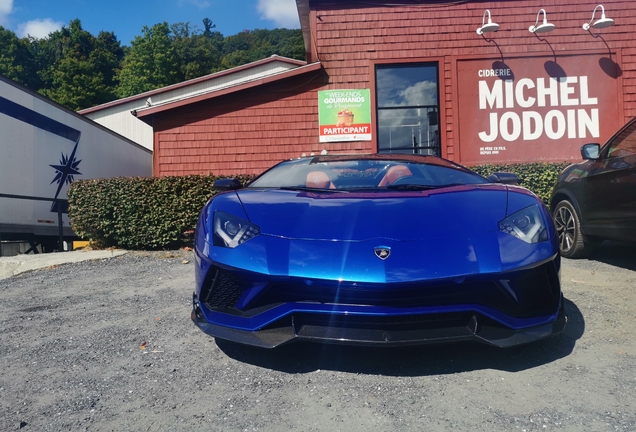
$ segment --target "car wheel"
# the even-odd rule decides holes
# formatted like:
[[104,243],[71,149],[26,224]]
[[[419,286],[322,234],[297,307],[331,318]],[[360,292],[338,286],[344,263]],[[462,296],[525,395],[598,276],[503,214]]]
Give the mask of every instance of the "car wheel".
[[562,256],[568,258],[581,258],[590,254],[596,243],[591,238],[587,238],[582,234],[581,229],[580,219],[574,206],[568,200],[563,200],[558,203],[554,211],[553,217],[556,226],[559,239],[559,248]]

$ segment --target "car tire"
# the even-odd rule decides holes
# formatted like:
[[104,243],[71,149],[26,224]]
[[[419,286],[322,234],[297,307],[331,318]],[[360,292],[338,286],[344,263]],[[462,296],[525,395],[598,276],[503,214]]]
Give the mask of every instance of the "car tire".
[[581,258],[589,255],[598,242],[583,235],[581,229],[580,217],[571,202],[567,200],[562,200],[557,205],[553,213],[553,217],[557,230],[559,241],[559,248],[562,256],[568,258]]

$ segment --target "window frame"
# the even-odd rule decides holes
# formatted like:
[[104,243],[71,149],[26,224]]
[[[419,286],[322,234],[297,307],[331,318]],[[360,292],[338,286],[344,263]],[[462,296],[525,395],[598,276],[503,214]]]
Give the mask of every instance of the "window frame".
[[[419,151],[412,154],[423,154],[419,152],[428,149],[434,149],[436,156],[445,157],[445,147],[441,144],[445,141],[444,132],[442,125],[442,114],[444,110],[445,97],[440,91],[444,84],[440,82],[440,68],[444,64],[443,59],[435,58],[426,58],[420,59],[415,58],[406,60],[387,60],[372,62],[373,104],[373,115],[375,119],[375,142],[376,152],[385,154],[398,153],[404,152],[393,152],[388,148],[381,148],[380,120],[381,112],[387,112],[393,110],[424,109],[431,110],[437,114],[437,145],[432,146],[428,145],[424,146],[420,144],[413,148]],[[424,66],[435,66],[436,92],[437,105],[416,105],[383,107],[379,107],[378,69],[421,67]]]

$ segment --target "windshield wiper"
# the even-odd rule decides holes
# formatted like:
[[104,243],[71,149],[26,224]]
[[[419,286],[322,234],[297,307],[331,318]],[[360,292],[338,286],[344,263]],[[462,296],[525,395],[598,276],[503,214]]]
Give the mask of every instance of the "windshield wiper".
[[297,186],[297,187],[290,186],[287,186],[283,187],[279,187],[279,189],[284,190],[294,191],[311,192],[317,193],[318,192],[325,193],[323,192],[336,193],[349,193],[348,191],[344,190],[333,189],[321,188],[317,188]]
[[415,184],[411,183],[411,184],[405,183],[407,184],[395,184],[386,186],[387,189],[402,190],[421,190],[440,189],[458,186],[465,186],[465,183],[453,183],[437,185],[427,185]]
[[387,189],[398,190],[427,190],[439,188],[440,186],[427,185],[413,184],[395,184],[391,185],[387,185],[386,187]]

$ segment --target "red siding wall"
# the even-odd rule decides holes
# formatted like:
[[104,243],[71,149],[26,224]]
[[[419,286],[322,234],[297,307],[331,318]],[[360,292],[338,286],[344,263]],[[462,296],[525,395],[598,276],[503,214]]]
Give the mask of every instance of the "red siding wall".
[[[213,173],[217,175],[260,173],[274,164],[288,158],[299,157],[304,153],[319,152],[323,149],[318,142],[317,100],[316,89],[322,86],[325,79],[323,72],[314,72],[210,100],[168,111],[154,120],[154,173],[159,176]],[[348,145],[339,144],[338,149],[351,151],[360,149],[356,142]]]
[[[371,88],[374,101],[374,82],[373,67],[376,63],[431,60],[440,62],[441,120],[442,155],[456,160],[457,138],[461,120],[456,113],[456,83],[454,78],[456,61],[468,57],[498,58],[522,53],[555,54],[577,51],[606,51],[620,54],[613,57],[622,69],[623,121],[636,115],[636,43],[633,29],[636,24],[636,1],[608,0],[603,2],[607,16],[616,20],[613,27],[591,32],[602,36],[597,38],[582,30],[582,24],[589,21],[597,1],[574,0],[480,1],[452,4],[418,4],[395,7],[373,6],[373,0],[359,2],[311,0],[311,34],[315,39],[311,61],[321,60],[327,75],[305,84],[307,76],[271,85],[256,92],[246,91],[223,100],[172,111],[155,120],[155,174],[164,175],[212,172],[216,174],[257,173],[279,160],[325,149],[331,152],[355,151],[374,152],[378,147],[376,142],[318,144],[317,90]],[[556,30],[540,36],[541,40],[528,31],[541,7],[546,10],[548,20],[557,26]],[[494,21],[500,24],[500,32],[486,34],[490,42],[475,33],[476,28],[481,26],[483,13],[488,8]]]
[[[343,9],[343,2],[319,2],[311,20],[316,40],[315,54],[329,73],[331,88],[343,88],[374,87],[372,65],[376,62],[421,60],[428,57],[445,59],[440,66],[440,83],[441,99],[445,101],[441,133],[444,156],[454,160],[457,132],[461,119],[455,115],[453,106],[456,86],[452,62],[465,56],[498,57],[523,53],[551,54],[550,45],[558,56],[560,51],[585,50],[604,50],[620,52],[623,84],[624,121],[636,115],[636,43],[633,30],[636,23],[636,1],[603,1],[606,15],[616,21],[614,26],[601,30],[591,30],[595,34],[600,34],[603,38],[594,38],[580,27],[590,20],[598,1],[570,0],[521,1],[471,2],[454,5],[420,5],[396,7],[357,7],[355,2]],[[541,8],[546,9],[548,20],[556,25],[556,30],[541,36],[549,45],[528,31],[528,27],[535,24],[537,14]],[[481,26],[483,13],[487,8],[491,11],[492,19],[501,26],[499,32],[486,34],[493,42],[488,42],[474,31]],[[601,18],[598,10],[595,19]]]

